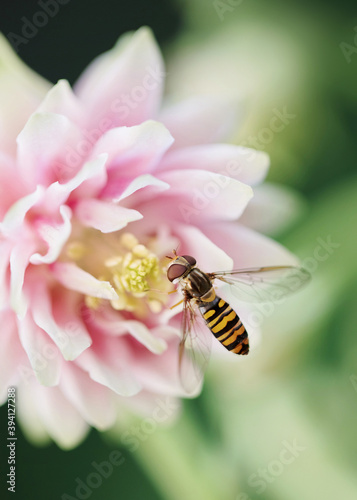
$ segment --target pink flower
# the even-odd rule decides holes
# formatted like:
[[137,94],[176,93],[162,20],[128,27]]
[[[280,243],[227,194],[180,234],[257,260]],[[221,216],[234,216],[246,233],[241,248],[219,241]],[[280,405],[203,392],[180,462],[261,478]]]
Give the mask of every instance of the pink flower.
[[163,65],[160,53],[149,30],[145,28],[122,38],[113,49],[95,60],[80,78],[73,91],[64,79],[53,86],[35,75],[18,60],[2,38],[0,46],[0,90],[5,99],[0,110],[1,245],[0,280],[2,332],[0,359],[1,400],[5,399],[7,386],[16,385],[21,423],[29,435],[39,440],[50,437],[63,447],[72,447],[82,439],[90,425],[105,430],[129,413],[150,414],[161,399],[185,396],[177,375],[177,347],[181,331],[168,313],[168,306],[179,300],[165,294],[170,288],[165,271],[167,254],[179,244],[179,252],[195,256],[201,268],[208,271],[265,264],[291,264],[294,258],[278,244],[237,222],[253,195],[252,186],[264,180],[268,167],[268,155],[237,146],[218,143],[228,134],[233,115],[227,104],[207,99],[194,99],[162,109]]

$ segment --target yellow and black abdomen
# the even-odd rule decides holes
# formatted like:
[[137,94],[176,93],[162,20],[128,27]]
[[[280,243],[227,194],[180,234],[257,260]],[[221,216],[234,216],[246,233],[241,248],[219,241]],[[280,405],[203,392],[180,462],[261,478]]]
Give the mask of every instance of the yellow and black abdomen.
[[208,327],[216,338],[220,341],[225,348],[234,353],[244,355],[249,353],[249,344],[248,335],[242,322],[237,314],[226,301],[216,296],[212,302],[207,303],[199,300],[198,304],[200,311]]

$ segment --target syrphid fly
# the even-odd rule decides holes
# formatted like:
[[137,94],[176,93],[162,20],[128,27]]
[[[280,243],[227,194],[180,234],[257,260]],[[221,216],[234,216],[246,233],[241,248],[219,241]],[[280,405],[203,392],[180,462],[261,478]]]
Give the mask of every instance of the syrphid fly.
[[270,301],[274,303],[301,288],[310,278],[310,274],[302,267],[286,266],[270,266],[206,273],[196,267],[196,259],[188,255],[178,256],[175,251],[167,270],[167,277],[172,283],[177,284],[183,298],[179,303],[183,302],[182,333],[182,339],[179,345],[179,369],[181,381],[187,391],[192,392],[197,388],[201,381],[203,373],[208,361],[210,352],[212,333],[221,344],[232,353],[246,355],[249,351],[249,343],[248,334],[238,315],[227,302],[217,295],[213,285],[216,279],[231,285],[231,290],[234,295],[241,300],[249,302],[263,302]]

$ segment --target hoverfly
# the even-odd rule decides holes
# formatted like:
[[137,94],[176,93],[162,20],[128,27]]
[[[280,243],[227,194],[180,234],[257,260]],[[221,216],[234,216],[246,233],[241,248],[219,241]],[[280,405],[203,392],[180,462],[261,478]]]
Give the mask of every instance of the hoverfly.
[[248,334],[238,315],[227,302],[217,295],[213,286],[214,280],[219,280],[230,285],[232,293],[238,298],[247,302],[262,302],[269,301],[276,302],[297,290],[310,279],[310,275],[303,267],[285,266],[269,266],[208,273],[201,271],[196,265],[196,259],[188,255],[178,256],[174,250],[174,256],[167,270],[167,279],[178,286],[184,298],[177,305],[183,302],[182,332],[182,339],[179,346],[179,366],[180,378],[184,388],[190,392],[194,391],[201,382],[205,366],[208,362],[212,335],[229,351],[236,354],[247,355],[249,351],[249,343]]

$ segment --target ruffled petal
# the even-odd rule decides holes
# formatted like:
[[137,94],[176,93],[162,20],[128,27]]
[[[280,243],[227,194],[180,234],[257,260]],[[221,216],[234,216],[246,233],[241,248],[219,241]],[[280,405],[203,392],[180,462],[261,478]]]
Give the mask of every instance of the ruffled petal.
[[[32,285],[31,289],[32,293],[31,298],[31,310],[34,321],[54,342],[62,354],[65,360],[74,360],[86,349],[91,345],[92,341],[87,331],[78,324],[74,325],[71,321],[67,324],[62,321],[62,327],[54,320],[50,296],[45,283],[40,282]],[[63,312],[66,316],[66,311]]]
[[102,318],[98,318],[97,321],[101,328],[105,330],[108,335],[119,336],[128,334],[128,333],[154,354],[162,354],[167,348],[167,344],[165,340],[154,335],[148,327],[143,323],[133,320],[117,320],[114,315],[110,317]]
[[[32,188],[37,185],[47,186],[57,180],[64,181],[75,176],[81,164],[88,154],[92,146],[82,149],[82,133],[69,119],[62,115],[51,113],[34,113],[30,118],[17,138],[18,147],[17,152],[19,174],[27,183]],[[71,157],[75,154],[77,155],[72,162]]]
[[68,400],[77,410],[85,421],[101,430],[109,429],[115,423],[117,416],[114,401],[115,394],[109,389],[89,378],[87,374],[74,364],[71,364],[64,372],[61,378],[60,387],[61,391]]
[[[129,197],[133,194],[136,193],[144,188],[149,187],[149,191],[155,193],[167,190],[170,187],[168,183],[160,180],[149,174],[145,174],[135,178],[125,189],[120,195],[119,197],[114,199],[113,202],[118,202]],[[140,196],[140,200],[142,200],[142,196]],[[148,192],[145,190],[146,194]],[[142,195],[142,192],[139,194]]]
[[208,145],[191,147],[173,151],[168,153],[163,159],[159,166],[160,171],[182,169],[185,176],[185,171],[193,168],[210,171],[225,176],[231,177],[249,185],[253,185],[262,182],[266,175],[269,167],[269,157],[265,152],[253,150],[245,147],[226,144],[210,144]]
[[67,201],[68,197],[72,194],[72,198],[77,199],[83,197],[95,197],[96,194],[106,182],[107,178],[105,165],[106,167],[107,155],[103,154],[96,158],[85,163],[76,175],[66,183],[55,182],[47,188],[41,201],[41,205],[43,209],[50,213],[56,211],[59,206]]
[[108,131],[98,142],[92,152],[93,157],[104,153],[108,153],[108,179],[107,184],[101,195],[103,197],[109,198],[117,197],[127,186],[130,181],[141,175],[150,173],[154,170],[165,153],[173,142],[173,138],[165,127],[160,123],[153,121],[146,121],[140,125],[131,127],[121,127]]
[[107,345],[107,351],[104,357],[95,354],[95,349],[91,349],[86,351],[80,356],[76,362],[83,369],[88,372],[91,379],[105,386],[122,396],[132,396],[138,393],[142,387],[135,375],[131,374],[136,370],[132,370],[126,361],[124,356],[125,348],[122,350],[120,345],[111,343]]
[[191,98],[166,108],[161,113],[159,119],[168,129],[176,141],[171,149],[175,149],[217,142],[225,140],[232,130],[236,120],[236,114],[230,102],[207,97]]
[[[60,376],[62,361],[59,350],[49,337],[33,320],[28,313],[22,320],[18,321],[18,329],[21,343],[27,355],[35,376],[40,383],[47,386],[54,386],[58,384]],[[32,378],[33,373],[29,372],[25,364],[24,366],[19,368],[24,383],[28,385]]]
[[161,99],[164,74],[161,54],[150,29],[144,27],[135,32],[122,37],[113,49],[97,58],[85,71],[75,86],[75,91],[90,114],[89,130],[97,129],[103,132],[111,128],[123,125],[135,125],[156,116]]
[[10,269],[11,273],[10,282],[10,303],[12,308],[20,318],[23,318],[26,312],[28,304],[28,300],[23,291],[25,272],[29,263],[29,259],[35,250],[35,243],[24,240],[13,248],[10,258]]
[[63,221],[63,224],[54,224],[43,222],[36,224],[37,233],[46,243],[48,247],[48,251],[44,256],[39,253],[33,254],[30,258],[30,263],[35,264],[46,264],[53,263],[59,256],[63,247],[70,235],[72,226],[70,220],[72,212],[68,206],[63,205],[58,208]]
[[212,219],[235,220],[241,215],[249,201],[253,197],[253,192],[251,187],[239,181],[226,176],[201,170],[187,169],[184,174],[179,170],[173,170],[158,174],[159,178],[171,185],[170,190],[160,195],[161,197],[170,196],[171,198],[170,204],[174,205],[176,212],[176,218],[180,219],[187,223],[198,222],[202,219],[208,218]]
[[25,218],[29,210],[37,204],[42,197],[45,189],[41,186],[37,186],[36,190],[30,194],[23,197],[14,203],[9,209],[6,213],[3,220],[0,224],[0,230],[4,235],[8,235],[18,230],[23,224]]
[[51,267],[53,273],[60,283],[67,288],[81,293],[86,295],[109,300],[119,299],[117,294],[109,282],[98,280],[90,274],[78,267],[72,263],[56,262]]
[[101,232],[106,233],[117,231],[127,226],[128,223],[141,219],[143,217],[138,211],[118,206],[114,204],[96,200],[83,200],[78,202],[75,208],[75,214],[78,220],[85,226],[100,230]]

